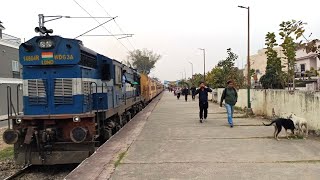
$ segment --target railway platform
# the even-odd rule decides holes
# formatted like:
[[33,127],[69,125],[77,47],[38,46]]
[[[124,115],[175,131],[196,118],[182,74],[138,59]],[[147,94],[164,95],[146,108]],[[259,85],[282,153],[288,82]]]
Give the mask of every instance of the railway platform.
[[254,180],[269,179],[302,179],[315,180],[320,178],[320,142],[317,138],[303,139],[286,139],[284,129],[280,134],[280,142],[272,138],[274,127],[261,126],[263,119],[253,118],[245,118],[242,113],[235,112],[234,128],[230,128],[227,123],[225,109],[209,102],[209,112],[207,121],[201,124],[198,118],[198,101],[191,101],[190,95],[187,103],[182,96],[179,101],[172,93],[165,92],[152,102],[141,112],[136,116],[119,132],[97,150],[94,154],[68,175],[65,179],[126,179],[212,179],[229,180],[250,179]]

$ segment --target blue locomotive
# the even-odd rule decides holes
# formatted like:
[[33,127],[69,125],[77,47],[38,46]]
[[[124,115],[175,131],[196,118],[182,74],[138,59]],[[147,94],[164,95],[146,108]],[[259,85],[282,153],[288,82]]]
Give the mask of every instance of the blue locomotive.
[[15,159],[18,164],[60,164],[79,163],[93,153],[96,147],[103,143],[122,127],[137,113],[146,105],[145,98],[141,96],[140,75],[137,71],[120,63],[116,60],[112,59],[87,48],[78,40],[49,35],[50,31],[41,26],[43,31],[48,32],[43,36],[36,36],[21,45],[19,49],[20,62],[23,67],[23,115],[9,115],[12,125],[4,134],[4,141],[9,144],[14,144]]

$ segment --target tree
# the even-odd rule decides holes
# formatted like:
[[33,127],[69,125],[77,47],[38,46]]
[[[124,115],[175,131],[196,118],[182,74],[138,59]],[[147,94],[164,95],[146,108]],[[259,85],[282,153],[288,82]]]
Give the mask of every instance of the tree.
[[305,48],[307,53],[312,53],[310,52],[316,53],[319,59],[320,59],[320,44],[318,47],[317,44],[317,40],[315,40],[309,41],[306,39],[308,42],[305,44],[304,45]]
[[203,80],[203,75],[199,73],[195,73],[197,74],[194,74],[192,79],[189,79],[189,82],[192,82],[190,83],[196,86],[199,86],[200,82],[204,81]]
[[261,83],[264,89],[280,89],[284,88],[284,74],[282,71],[281,58],[278,57],[278,53],[273,49],[278,45],[276,42],[276,37],[275,33],[272,33],[268,32],[265,38],[266,42],[265,45],[267,46],[267,50],[265,53],[267,56],[267,61],[266,74],[261,77],[260,80]]
[[244,84],[244,77],[242,72],[238,68],[234,67],[234,63],[235,61],[238,57],[239,56],[232,52],[231,48],[227,49],[227,51],[228,57],[224,60],[219,61],[217,66],[211,70],[212,71],[208,73],[207,77],[209,84],[216,88],[221,88],[226,86],[226,82],[229,80],[233,80],[237,88],[242,88]]
[[[304,27],[305,22],[304,24],[302,21],[291,20],[293,21],[288,21],[280,23],[280,30],[279,35],[281,36],[281,40],[283,40],[282,44],[280,45],[283,49],[283,52],[286,57],[287,61],[288,69],[288,83],[291,81],[293,84],[293,90],[295,87],[295,71],[294,73],[295,67],[295,61],[297,44],[293,41],[299,39],[303,34],[305,32]],[[288,84],[288,88],[290,89],[290,87]]]
[[226,82],[224,81],[223,76],[223,69],[221,67],[217,67],[216,65],[216,67],[211,70],[211,71],[207,73],[207,78],[208,82],[212,87],[213,88],[221,88],[225,87]]
[[150,50],[145,49],[141,50],[137,49],[139,50],[136,50],[129,52],[127,64],[138,70],[138,72],[143,73],[148,75],[153,68],[154,68],[156,63],[161,57],[161,55],[159,55]]

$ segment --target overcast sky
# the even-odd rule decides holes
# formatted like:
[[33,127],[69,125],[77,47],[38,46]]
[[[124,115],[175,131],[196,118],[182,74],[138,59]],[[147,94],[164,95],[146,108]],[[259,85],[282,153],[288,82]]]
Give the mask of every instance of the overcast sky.
[[[226,58],[226,48],[231,48],[240,56],[236,65],[242,67],[246,64],[247,38],[247,11],[236,7],[240,5],[251,7],[251,54],[264,47],[264,37],[268,31],[277,32],[281,21],[295,19],[309,23],[306,27],[306,35],[313,33],[312,38],[320,38],[319,0],[196,0],[112,0],[98,0],[104,9],[100,7],[96,0],[75,0],[94,16],[108,16],[104,10],[105,9],[111,16],[119,16],[116,20],[125,33],[135,34],[132,38],[120,40],[121,43],[112,37],[80,37],[85,46],[109,57],[120,61],[127,59],[128,50],[147,48],[163,56],[151,74],[163,80],[175,80],[182,77],[181,72],[187,71],[187,77],[191,77],[191,66],[188,61],[192,62],[194,66],[194,73],[203,73],[203,53],[197,48],[206,48],[206,70],[208,71],[214,67],[220,59]],[[38,14],[51,15],[82,16],[89,16],[72,0],[1,0],[0,20],[6,28],[5,33],[27,40],[36,35],[34,29],[38,24]],[[54,34],[72,38],[98,25],[94,19],[62,19],[46,23],[46,27],[54,29]],[[122,33],[113,21],[104,26],[113,34]],[[99,28],[89,34],[109,34],[105,29]],[[99,18],[100,22],[107,21]]]

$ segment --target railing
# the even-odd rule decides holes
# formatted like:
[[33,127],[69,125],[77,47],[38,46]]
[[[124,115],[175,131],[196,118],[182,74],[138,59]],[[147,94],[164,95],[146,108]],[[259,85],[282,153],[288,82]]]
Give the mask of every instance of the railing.
[[17,94],[16,99],[17,97],[17,103],[16,108],[17,106],[17,112],[13,104],[12,99],[12,91],[11,86],[7,86],[7,106],[8,120],[7,118],[8,124],[8,129],[11,129],[11,125],[10,121],[13,115],[13,112],[15,116],[19,115],[19,109],[20,111],[19,102],[19,91],[21,84],[18,84],[17,87]]
[[[98,89],[98,87],[96,82],[90,82],[89,87],[90,85],[89,90],[89,108],[91,108],[90,112],[91,110],[91,114],[93,110],[93,97],[92,88],[92,84],[95,84],[95,92],[97,95]],[[100,120],[98,118],[98,114],[99,110],[98,105],[99,107],[98,101],[96,101],[97,105],[96,103],[96,109],[95,122],[97,123],[98,127],[98,136],[100,136],[100,125],[101,127]]]

